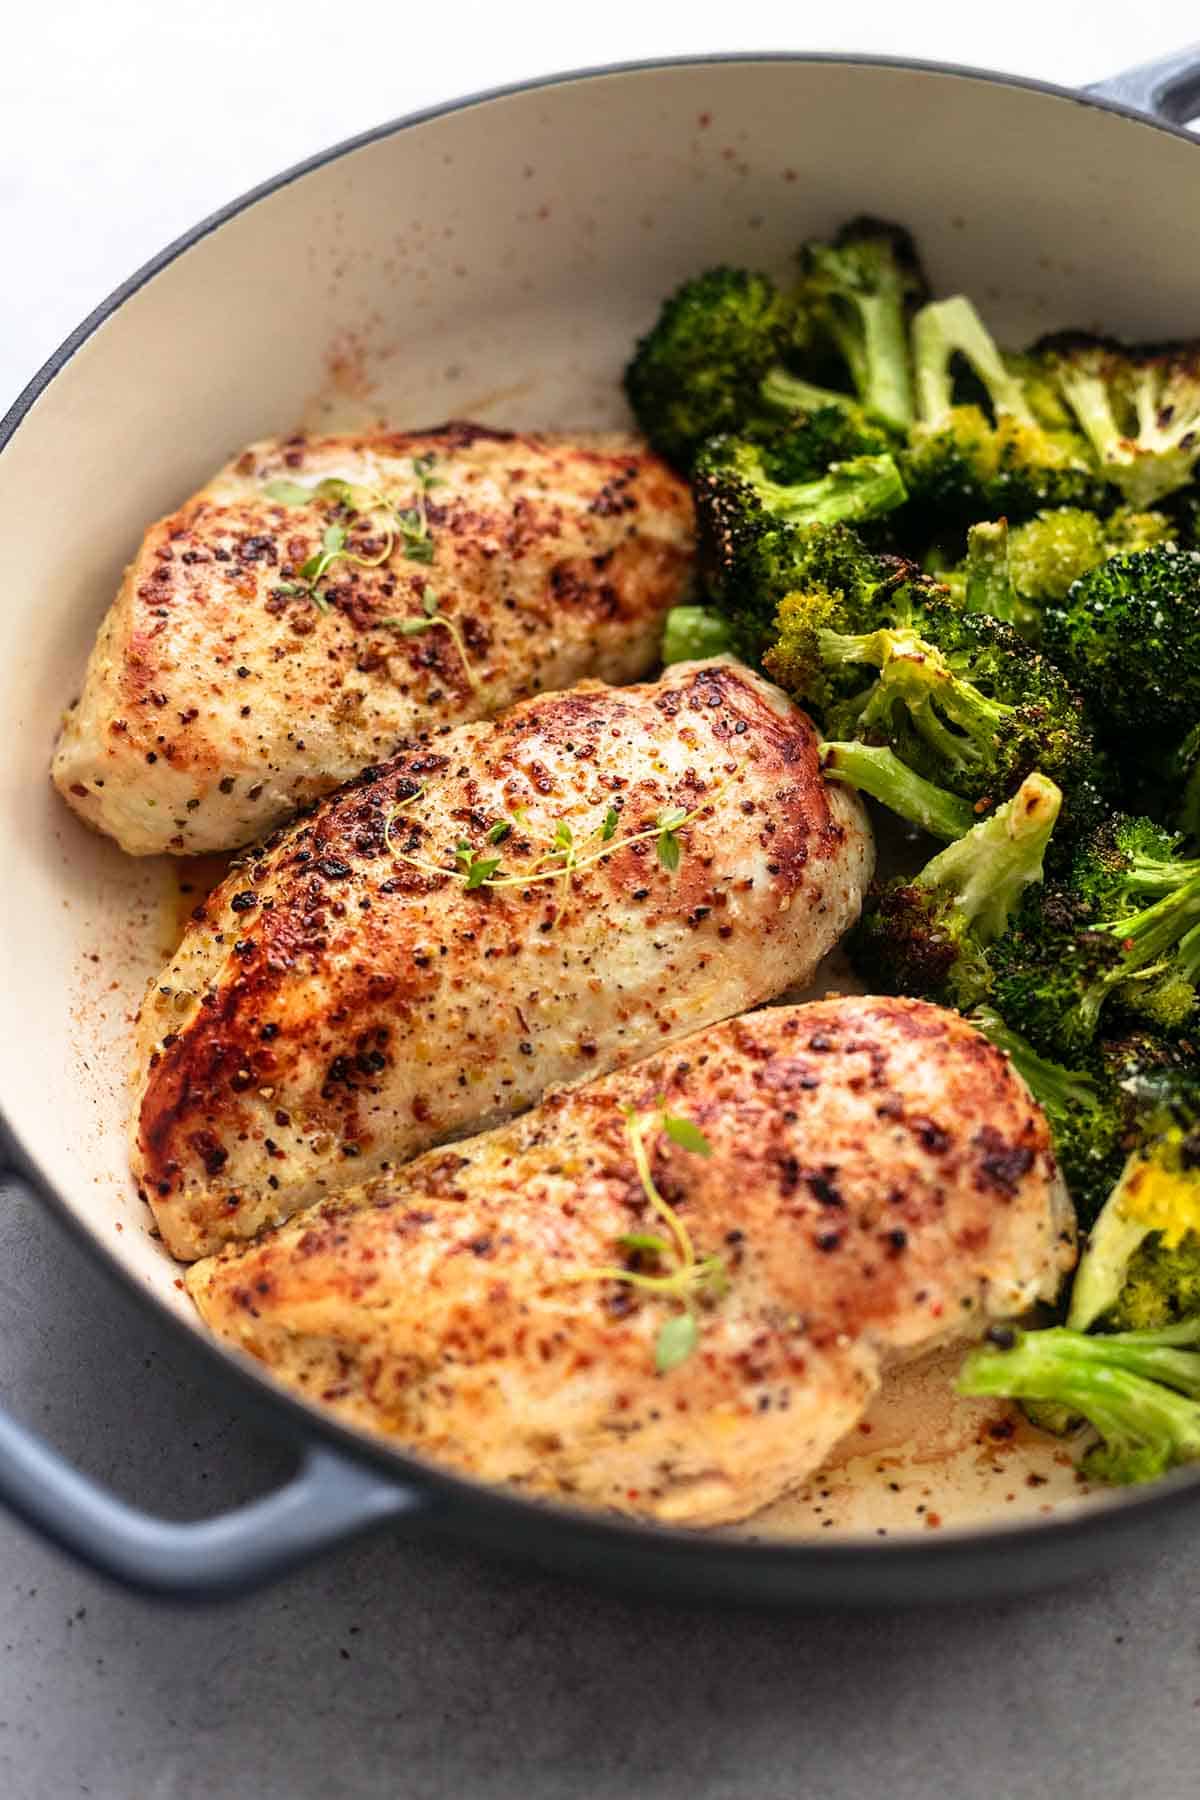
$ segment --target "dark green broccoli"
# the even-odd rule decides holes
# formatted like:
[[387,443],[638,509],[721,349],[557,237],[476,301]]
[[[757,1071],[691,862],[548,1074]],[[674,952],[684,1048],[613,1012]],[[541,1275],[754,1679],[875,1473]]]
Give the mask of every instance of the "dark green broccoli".
[[987,612],[1012,624],[1033,642],[1041,641],[1043,612],[1048,605],[1062,602],[1074,582],[1113,556],[1175,541],[1175,522],[1162,512],[1138,513],[1122,506],[1105,518],[1078,508],[1047,509],[1010,530],[1004,520],[977,523],[968,530],[966,559],[956,568],[938,573],[955,597],[970,610]]
[[1167,791],[1176,798],[1174,821],[1182,835],[1194,846],[1200,845],[1200,722],[1187,733],[1171,756],[1168,769]]
[[1042,880],[1044,854],[1062,803],[1059,789],[1036,772],[1028,777],[1014,796],[940,852],[916,875],[873,884],[847,948],[857,972],[874,992],[906,994],[965,1010],[984,998],[991,979],[984,950],[1003,932],[1027,885]]
[[1162,546],[1112,558],[1072,585],[1061,605],[1045,612],[1043,636],[1047,651],[1082,688],[1114,731],[1181,732],[1200,716],[1200,553]]
[[782,686],[815,712],[828,738],[886,745],[920,777],[973,803],[981,813],[1013,793],[1035,768],[1062,787],[1073,812],[1073,793],[1090,782],[1100,765],[1078,697],[1055,668],[1001,621],[956,609],[938,584],[901,558],[860,556],[845,567],[796,568],[776,615],[776,639],[764,656],[765,667]]
[[1104,474],[1134,507],[1148,507],[1190,483],[1200,455],[1200,343],[1181,343],[1144,347],[1125,347],[1114,341],[1078,333],[1063,333],[1044,340],[1035,348],[1089,440]]
[[912,312],[928,298],[928,288],[910,235],[899,227],[863,216],[844,225],[831,244],[811,242],[802,247],[799,304],[814,336],[832,346],[846,365],[854,391],[868,412],[898,431],[905,431],[913,420],[913,390],[908,325]]
[[664,665],[682,661],[703,659],[729,651],[732,646],[729,622],[725,615],[715,607],[682,603],[670,609],[665,620],[661,654]]
[[1063,1326],[1034,1332],[999,1325],[991,1330],[987,1344],[969,1353],[958,1376],[958,1392],[970,1396],[1001,1396],[1035,1403],[1087,1421],[1102,1440],[1083,1454],[1080,1465],[1085,1476],[1109,1483],[1134,1483],[1153,1479],[1171,1468],[1200,1458],[1200,1315],[1160,1330],[1094,1335]]
[[626,393],[638,423],[655,449],[681,469],[688,469],[696,451],[708,436],[735,428],[759,411],[758,392],[764,377],[787,351],[796,328],[796,307],[767,276],[742,269],[718,267],[689,280],[666,301],[654,326],[640,341],[625,374]]
[[707,529],[719,534],[724,520],[732,514],[749,514],[764,524],[797,526],[824,525],[872,518],[902,505],[906,495],[895,461],[889,454],[856,454],[845,460],[829,460],[812,469],[808,446],[791,456],[787,439],[778,445],[765,446],[749,439],[721,435],[708,440],[697,459],[693,483],[698,507],[702,511]]
[[1183,1030],[1195,1014],[1200,973],[1200,863],[1179,856],[1180,840],[1150,820],[1115,815],[1077,849],[1069,875],[1027,895],[1010,929],[991,949],[992,1001],[1006,1020],[1046,1053],[1070,1055],[1094,1041],[1103,1007],[1113,1007],[1169,1035]]
[[[1013,522],[1053,506],[1098,507],[1105,503],[1106,487],[1086,439],[1078,431],[1046,424],[1037,414],[1038,390],[1031,390],[1019,358],[1008,365],[969,300],[960,295],[922,308],[912,322],[917,417],[901,467],[915,504],[935,517],[939,524],[1004,516]],[[964,361],[987,398],[988,408],[959,398],[954,371]]]

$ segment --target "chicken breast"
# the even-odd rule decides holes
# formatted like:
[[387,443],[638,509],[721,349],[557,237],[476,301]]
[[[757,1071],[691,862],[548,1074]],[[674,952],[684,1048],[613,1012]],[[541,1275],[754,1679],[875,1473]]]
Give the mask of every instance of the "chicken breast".
[[857,914],[872,862],[870,831],[856,797],[821,778],[814,726],[777,689],[731,661],[675,665],[659,683],[616,690],[593,684],[521,704],[498,721],[461,727],[403,752],[246,860],[199,910],[173,961],[150,989],[140,1017],[133,1165],[172,1252],[197,1257],[432,1145],[500,1121],[537,1101],[548,1085],[626,1064],[660,1044],[802,983]]
[[262,1361],[283,1383],[342,1418],[472,1477],[669,1522],[706,1526],[745,1518],[805,1480],[859,1417],[887,1366],[1052,1298],[1073,1257],[1073,1222],[1043,1117],[1009,1063],[959,1016],[911,999],[853,997],[764,1011],[716,1026],[618,1074],[555,1093],[518,1121],[415,1162],[188,1272],[186,1284],[206,1322],[225,1340]]
[[693,541],[688,487],[635,440],[522,436],[463,423],[427,433],[271,440],[252,446],[175,513],[150,527],[100,633],[53,760],[53,780],[78,815],[135,854],[229,849],[265,835],[302,805],[330,791],[416,733],[491,715],[526,695],[566,687],[583,677],[632,682],[656,662],[663,615],[687,585]]

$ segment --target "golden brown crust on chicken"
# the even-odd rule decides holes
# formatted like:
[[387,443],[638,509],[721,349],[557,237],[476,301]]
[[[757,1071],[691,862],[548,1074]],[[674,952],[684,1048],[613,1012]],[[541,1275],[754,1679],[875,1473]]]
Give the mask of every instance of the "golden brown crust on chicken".
[[[499,719],[436,735],[362,778],[261,850],[251,852],[198,912],[173,961],[149,990],[140,1018],[133,1165],[171,1251],[185,1259],[206,1253],[436,1143],[497,1122],[536,1102],[548,1085],[624,1065],[662,1043],[803,983],[857,914],[873,857],[869,829],[856,797],[820,776],[815,728],[779,691],[738,664],[676,664],[659,683],[616,690],[595,683],[521,704]],[[494,886],[465,887],[468,860],[499,860]],[[676,829],[676,861],[655,821],[672,810],[689,821]],[[553,846],[570,829],[574,870]]]
[[[1043,1117],[1008,1062],[958,1015],[909,999],[853,997],[764,1011],[716,1026],[620,1073],[561,1092],[510,1125],[435,1153],[189,1271],[186,1283],[208,1325],[309,1399],[360,1426],[474,1477],[674,1522],[712,1524],[746,1517],[804,1480],[857,1419],[887,1365],[1051,1298],[1073,1257],[1072,1222]],[[657,1188],[690,1233],[696,1258],[720,1257],[728,1285],[699,1292],[696,1348],[677,1368],[656,1373],[655,1340],[682,1302],[602,1276],[605,1266],[663,1267],[619,1242],[631,1234],[671,1235],[649,1201],[634,1161],[626,1109],[635,1109]],[[712,1154],[681,1146],[661,1128],[658,1108],[700,1126]]]
[[[526,695],[568,686],[585,675],[619,683],[643,676],[656,662],[663,615],[686,585],[692,548],[688,487],[634,439],[545,437],[454,424],[433,432],[271,440],[250,447],[178,511],[150,528],[99,633],[79,701],[69,715],[52,765],[55,783],[78,815],[135,854],[215,851],[255,840],[416,733],[491,715]],[[328,477],[373,490],[400,511],[350,514],[331,495],[296,505],[266,493],[279,479],[309,490]],[[310,598],[300,573],[331,525],[347,527],[346,548],[368,561],[392,550],[376,567],[334,559]],[[403,633],[423,618],[427,588],[462,638],[440,625]]]

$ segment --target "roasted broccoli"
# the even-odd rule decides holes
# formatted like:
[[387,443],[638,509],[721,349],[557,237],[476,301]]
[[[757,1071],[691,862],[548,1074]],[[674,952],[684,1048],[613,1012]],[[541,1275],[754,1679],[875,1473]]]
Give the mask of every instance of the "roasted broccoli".
[[[1050,426],[1037,414],[1038,394],[1026,377],[1020,358],[1006,362],[969,300],[959,296],[921,308],[912,324],[917,417],[901,467],[915,503],[943,525],[953,519],[1026,518],[1048,506],[1100,507],[1105,503],[1106,488],[1086,438],[1068,426]],[[959,397],[954,371],[965,361],[986,398],[987,407]]]
[[1036,767],[1058,784],[1069,798],[1091,780],[1100,765],[1079,699],[1057,670],[1001,621],[956,610],[941,587],[908,562],[860,553],[841,566],[798,569],[777,609],[775,641],[763,657],[766,668],[783,687],[815,711],[827,737],[889,746],[923,780],[972,802],[982,812],[1012,794]]
[[1054,784],[1035,772],[1026,779],[1015,795],[933,858],[916,876],[872,885],[849,945],[851,960],[872,991],[906,994],[966,1010],[983,998],[991,980],[984,949],[1003,933],[1026,886],[1042,879],[1044,854],[1061,805],[1061,794]]
[[852,741],[824,741],[821,746],[821,765],[826,778],[842,782],[873,798],[904,821],[935,837],[950,842],[966,834],[978,820],[977,810],[969,801],[938,787],[915,773],[887,746]]
[[670,609],[665,621],[661,653],[663,663],[668,664],[711,657],[729,651],[732,646],[728,619],[719,609],[710,606],[682,604]]
[[966,559],[954,569],[937,571],[954,596],[970,610],[983,611],[1010,622],[1034,643],[1041,640],[1043,612],[1048,605],[1062,602],[1074,582],[1114,556],[1175,541],[1175,522],[1162,512],[1138,513],[1121,506],[1105,518],[1078,508],[1047,509],[1009,530],[1004,520],[977,523],[968,530]]
[[1077,849],[1068,877],[1027,894],[1011,926],[990,952],[993,1003],[1011,1026],[1048,1054],[1072,1054],[1093,1041],[1106,1002],[1167,1035],[1183,1030],[1195,1014],[1200,963],[1200,863],[1180,856],[1180,840],[1148,819],[1133,819],[1115,814]]
[[1200,1071],[1195,1068],[1144,1075],[1129,1084],[1136,1110],[1136,1143],[1111,1194],[1091,1230],[1074,1280],[1068,1323],[1076,1329],[1154,1329],[1200,1311]]
[[1191,481],[1200,453],[1200,343],[1184,343],[1132,348],[1087,334],[1063,333],[1043,340],[1036,348],[1091,444],[1103,473],[1135,507],[1150,506]]
[[1187,733],[1169,759],[1167,790],[1175,797],[1174,821],[1182,835],[1194,846],[1200,846],[1200,722]]
[[911,237],[899,227],[866,217],[852,220],[841,229],[831,244],[809,242],[802,247],[799,304],[813,337],[834,347],[846,366],[854,391],[868,412],[900,432],[913,423],[913,390],[908,324],[912,312],[928,298],[928,289]]
[[686,470],[700,445],[713,434],[735,428],[757,413],[759,388],[766,373],[785,354],[796,328],[796,306],[763,274],[721,266],[689,280],[666,301],[654,326],[640,341],[625,374],[625,391],[641,429],[661,455]]
[[968,1355],[958,1376],[958,1392],[970,1396],[1003,1396],[1047,1406],[1088,1422],[1102,1440],[1081,1456],[1082,1473],[1098,1481],[1126,1484],[1150,1480],[1200,1454],[1200,1315],[1156,1331],[1094,1335],[1066,1327],[1029,1332],[1006,1326],[992,1327],[988,1343]]
[[1043,639],[1048,652],[1095,700],[1098,712],[1117,731],[1183,731],[1200,716],[1200,553],[1163,546],[1112,558],[1071,586],[1062,604],[1046,609]]

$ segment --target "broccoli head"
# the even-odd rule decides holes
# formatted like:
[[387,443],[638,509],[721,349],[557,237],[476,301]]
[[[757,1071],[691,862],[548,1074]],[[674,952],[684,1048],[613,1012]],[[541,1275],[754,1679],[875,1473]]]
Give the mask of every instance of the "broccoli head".
[[969,610],[984,611],[1011,623],[1033,642],[1041,641],[1043,612],[1048,605],[1062,602],[1074,582],[1115,555],[1175,542],[1175,522],[1162,512],[1138,513],[1121,506],[1105,518],[1078,508],[1047,509],[1009,530],[1004,520],[977,523],[968,530],[966,559],[954,569],[939,573],[955,597]]
[[[921,308],[912,322],[917,414],[902,467],[914,503],[940,519],[1026,518],[1048,506],[1097,507],[1105,503],[1106,489],[1085,436],[1066,425],[1047,425],[1044,398],[1038,385],[1031,387],[1021,359],[1005,360],[970,301],[959,296]],[[987,401],[986,407],[956,392],[955,369],[965,361]]]
[[849,943],[851,961],[872,991],[906,994],[966,1010],[986,995],[991,976],[983,950],[1002,934],[1026,886],[1042,879],[1044,854],[1061,805],[1061,794],[1053,783],[1036,773],[1027,778],[1015,795],[934,857],[916,876],[872,885]]
[[1187,1028],[1197,1008],[1197,980],[1200,976],[1200,863],[1180,856],[1180,841],[1152,821],[1116,814],[1077,847],[1069,875],[1027,895],[1010,928],[990,952],[993,1003],[1008,1022],[1049,1054],[1076,1051],[1094,1041],[1103,1008],[1115,1009],[1169,1036]]
[[1058,670],[1001,621],[956,609],[938,584],[901,558],[860,558],[849,579],[836,571],[814,571],[779,602],[775,640],[763,661],[782,686],[815,711],[828,738],[886,745],[921,778],[985,810],[1012,794],[1035,768],[1059,785],[1068,797],[1094,777],[1098,767],[1096,751],[1078,699]]
[[765,374],[785,353],[795,329],[796,307],[767,276],[742,269],[718,267],[689,280],[667,300],[653,328],[640,341],[625,374],[625,390],[640,427],[656,450],[685,471],[705,438],[732,429],[759,410],[758,392]]
[[1036,349],[1092,446],[1102,472],[1134,507],[1149,507],[1190,482],[1200,455],[1200,342],[1134,348],[1086,334],[1066,333],[1043,339]]
[[929,295],[912,240],[902,228],[863,216],[844,225],[831,244],[809,242],[802,247],[799,304],[814,337],[834,349],[848,371],[855,393],[867,411],[894,429],[904,431],[913,421],[913,392],[908,327],[909,316]]
[[1082,1473],[1098,1481],[1127,1484],[1150,1480],[1200,1455],[1200,1315],[1157,1330],[1093,1335],[1067,1326],[1029,1332],[1002,1325],[991,1330],[988,1343],[968,1355],[958,1376],[958,1392],[971,1396],[1002,1396],[1034,1403],[1087,1421],[1101,1439],[1081,1457]]
[[1111,558],[1072,585],[1061,605],[1046,609],[1043,638],[1047,651],[1095,701],[1098,713],[1117,731],[1183,731],[1200,716],[1200,553],[1161,546]]

